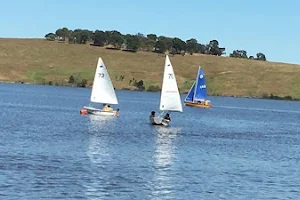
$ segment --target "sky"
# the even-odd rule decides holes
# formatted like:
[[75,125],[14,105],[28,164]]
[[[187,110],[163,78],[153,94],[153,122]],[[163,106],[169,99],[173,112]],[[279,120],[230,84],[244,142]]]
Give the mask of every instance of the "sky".
[[296,0],[220,0],[188,0],[182,1],[174,0],[54,0],[0,0],[0,38],[43,38],[48,32],[54,32],[59,28],[66,27],[70,29],[109,30],[117,30],[124,34],[135,34],[139,32],[146,35],[152,33],[172,37],[178,37],[184,40],[195,38],[199,43],[206,44],[211,40],[215,39],[219,41],[220,47],[225,47],[227,56],[234,50],[247,50],[248,57],[262,51],[266,56],[267,60],[281,62],[300,64],[300,55],[299,51],[300,43],[300,1]]

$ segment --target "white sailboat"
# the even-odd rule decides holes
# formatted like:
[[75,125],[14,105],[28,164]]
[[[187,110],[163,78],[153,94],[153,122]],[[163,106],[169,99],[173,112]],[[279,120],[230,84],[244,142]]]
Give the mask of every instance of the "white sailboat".
[[150,118],[150,123],[153,125],[161,125],[168,126],[170,122],[170,120],[166,119],[164,119],[163,115],[172,111],[173,112],[182,112],[182,106],[179,92],[175,75],[172,65],[168,56],[169,55],[166,55],[165,62],[163,80],[161,93],[160,104],[160,108],[159,106],[160,111],[162,111],[158,117]]
[[[91,93],[90,102],[89,106],[84,106],[82,110],[81,108],[80,114],[91,114],[109,116],[118,116],[119,112],[119,109],[115,110],[112,109],[109,104],[118,104],[118,101],[115,92],[114,88],[107,70],[102,58],[99,58],[98,61]],[[91,103],[101,103],[103,104],[103,108],[98,108],[92,107]]]

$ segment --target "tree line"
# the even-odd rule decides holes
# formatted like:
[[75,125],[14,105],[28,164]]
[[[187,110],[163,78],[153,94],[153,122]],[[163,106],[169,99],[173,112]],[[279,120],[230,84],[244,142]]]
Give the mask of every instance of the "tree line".
[[[95,46],[106,46],[106,48],[122,50],[126,51],[135,52],[139,50],[150,51],[158,53],[164,53],[167,51],[172,54],[180,54],[185,55],[185,53],[193,54],[195,53],[213,55],[220,56],[226,54],[225,52],[226,48],[222,47],[219,47],[219,42],[216,40],[212,40],[207,44],[203,44],[199,43],[196,39],[192,38],[188,40],[184,41],[177,37],[172,38],[164,36],[158,36],[155,34],[149,34],[145,35],[140,33],[134,35],[130,34],[123,34],[116,30],[108,31],[97,30],[93,31],[85,29],[81,29],[69,30],[67,27],[56,29],[55,33],[49,33],[44,36],[48,40],[68,41],[69,43],[78,44],[84,44],[89,43]],[[265,55],[261,53],[257,53],[257,59],[252,56],[248,57],[246,51],[242,50],[235,50],[229,55],[230,57],[262,60],[266,61]]]

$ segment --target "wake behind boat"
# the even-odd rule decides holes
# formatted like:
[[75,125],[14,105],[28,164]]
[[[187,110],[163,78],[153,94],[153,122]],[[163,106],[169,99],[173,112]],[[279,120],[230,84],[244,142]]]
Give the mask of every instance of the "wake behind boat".
[[184,105],[187,106],[199,107],[208,108],[212,107],[212,106],[209,100],[207,100],[207,96],[206,81],[205,74],[202,68],[199,66],[196,80],[193,84],[188,93],[184,101]]
[[150,119],[150,124],[154,125],[158,125],[169,126],[169,124],[171,120],[169,114],[169,112],[173,111],[174,112],[182,112],[182,106],[179,92],[178,88],[174,71],[171,63],[169,59],[168,55],[166,55],[165,62],[163,80],[161,94],[160,102],[160,106],[159,108],[161,112],[158,117],[155,116],[155,112],[153,111],[151,112]]
[[[108,116],[118,116],[119,114],[119,109],[115,110],[112,109],[109,104],[118,104],[118,102],[113,85],[112,84],[111,80],[105,65],[101,57],[100,59],[99,57],[96,70],[90,99],[90,103],[89,106],[85,106],[80,110],[80,114],[90,114]],[[104,104],[102,108],[96,108],[92,106],[92,103],[100,103]]]

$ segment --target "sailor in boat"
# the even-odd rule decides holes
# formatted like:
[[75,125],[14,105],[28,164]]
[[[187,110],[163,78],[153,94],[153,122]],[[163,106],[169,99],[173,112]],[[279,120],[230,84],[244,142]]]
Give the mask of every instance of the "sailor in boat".
[[113,108],[110,107],[110,105],[107,105],[108,109],[108,111],[113,111]]
[[201,101],[196,102],[199,104],[201,104],[207,106],[209,105],[209,101],[208,100],[204,100],[203,104]]
[[109,111],[109,108],[107,104],[103,104],[102,110],[105,111]]
[[165,120],[167,120],[171,121],[169,113],[167,113],[164,117]]
[[114,111],[115,116],[119,116],[119,109],[115,110],[117,111]]
[[155,124],[154,120],[155,116],[155,111],[151,111],[150,117],[148,118],[150,118],[150,122],[151,124]]

